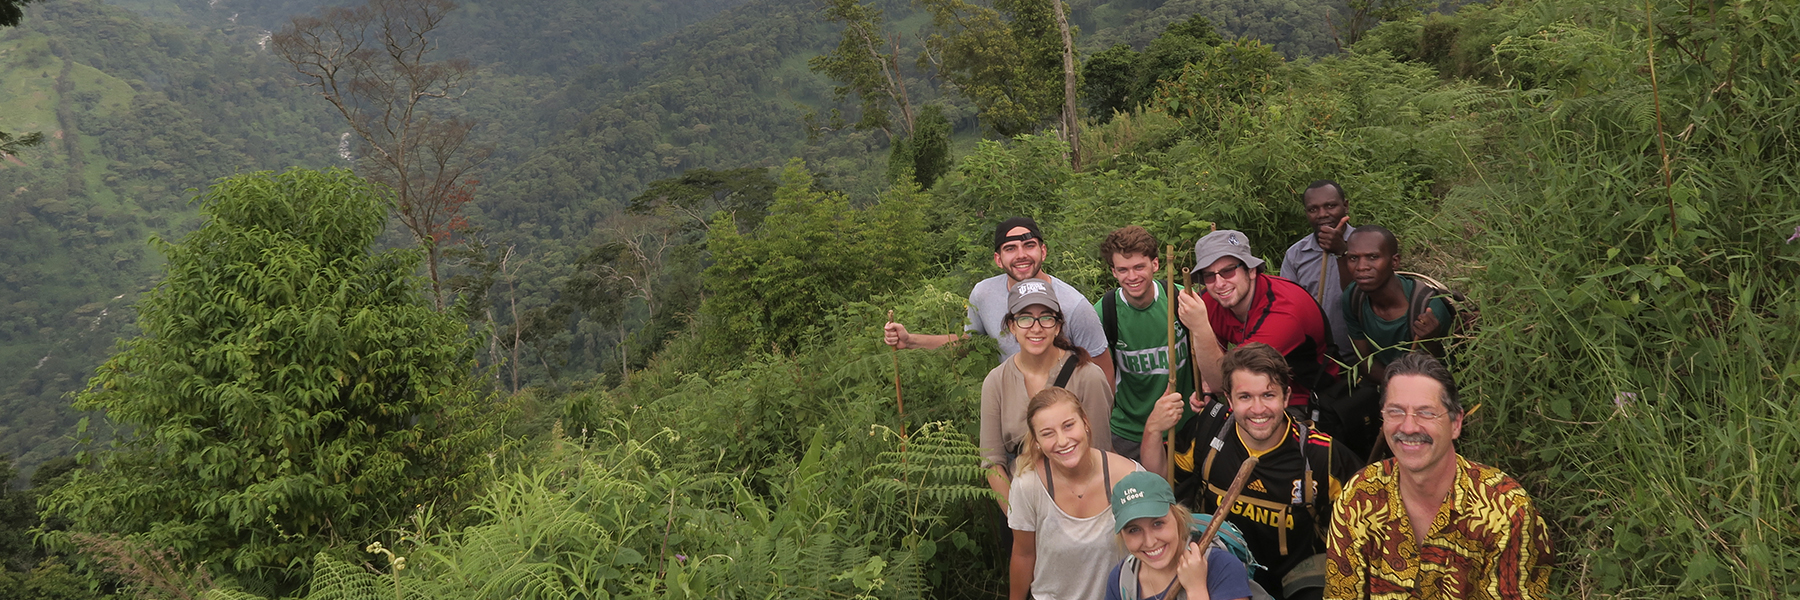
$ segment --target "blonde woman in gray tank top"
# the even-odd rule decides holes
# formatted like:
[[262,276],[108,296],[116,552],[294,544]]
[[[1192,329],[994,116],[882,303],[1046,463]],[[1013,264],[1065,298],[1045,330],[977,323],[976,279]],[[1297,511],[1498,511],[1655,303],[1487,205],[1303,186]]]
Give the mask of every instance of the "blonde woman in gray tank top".
[[1014,470],[1018,475],[1011,483],[1008,522],[1014,536],[1010,568],[1009,599],[1014,600],[1103,600],[1109,570],[1125,556],[1113,538],[1115,527],[1108,501],[1112,485],[1125,474],[1143,469],[1137,462],[1093,447],[1094,429],[1081,401],[1066,389],[1050,387],[1033,396],[1025,412],[1029,431]]

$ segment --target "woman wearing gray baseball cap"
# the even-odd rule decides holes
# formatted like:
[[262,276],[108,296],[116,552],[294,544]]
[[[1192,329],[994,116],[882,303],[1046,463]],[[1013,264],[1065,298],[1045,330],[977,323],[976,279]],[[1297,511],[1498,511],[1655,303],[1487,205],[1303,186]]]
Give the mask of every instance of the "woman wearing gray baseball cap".
[[[1075,394],[1089,414],[1111,415],[1113,390],[1101,370],[1086,360],[1086,351],[1071,342],[1064,333],[1064,315],[1053,288],[1042,279],[1029,279],[1015,283],[1009,291],[1005,327],[1018,343],[1021,350],[989,372],[982,386],[979,440],[983,458],[991,472],[988,478],[990,486],[999,496],[1002,510],[1007,510],[1011,476],[1016,472],[1013,464],[1029,432],[1025,419],[1027,402],[1039,392],[1050,387],[1064,388]],[[1093,445],[1102,450],[1111,451],[1110,436],[1101,436]]]

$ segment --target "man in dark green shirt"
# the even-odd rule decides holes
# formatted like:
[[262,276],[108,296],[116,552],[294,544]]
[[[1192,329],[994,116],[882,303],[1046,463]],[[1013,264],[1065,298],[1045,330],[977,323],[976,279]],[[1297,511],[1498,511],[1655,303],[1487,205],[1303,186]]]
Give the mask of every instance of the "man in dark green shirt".
[[1421,282],[1397,273],[1401,260],[1398,240],[1391,231],[1378,225],[1369,225],[1358,229],[1349,240],[1346,255],[1350,273],[1360,293],[1343,295],[1339,309],[1359,358],[1360,371],[1364,378],[1382,382],[1385,378],[1385,365],[1417,347],[1441,358],[1443,354],[1441,339],[1448,334],[1452,313],[1444,298],[1434,297],[1425,302],[1426,309],[1414,315],[1411,299]]
[[1339,440],[1359,452],[1368,452],[1372,459],[1383,455],[1385,448],[1380,439],[1379,402],[1387,364],[1416,349],[1443,358],[1443,339],[1448,335],[1454,314],[1449,304],[1429,284],[1396,272],[1400,267],[1400,251],[1397,237],[1389,230],[1378,225],[1365,225],[1350,235],[1345,253],[1348,274],[1354,282],[1333,310],[1338,319],[1345,323],[1357,362],[1358,382],[1348,401],[1338,406],[1339,418],[1346,424],[1339,432]]
[[[1145,423],[1158,399],[1167,391],[1170,369],[1168,357],[1168,304],[1179,296],[1168,292],[1157,278],[1162,275],[1157,257],[1158,241],[1146,229],[1133,225],[1111,232],[1102,244],[1101,255],[1120,286],[1107,292],[1095,305],[1106,333],[1116,373],[1114,404],[1110,424],[1114,452],[1141,461],[1139,448]],[[1189,364],[1186,329],[1178,324],[1176,330],[1175,372],[1178,391],[1184,398],[1193,391],[1192,370]]]

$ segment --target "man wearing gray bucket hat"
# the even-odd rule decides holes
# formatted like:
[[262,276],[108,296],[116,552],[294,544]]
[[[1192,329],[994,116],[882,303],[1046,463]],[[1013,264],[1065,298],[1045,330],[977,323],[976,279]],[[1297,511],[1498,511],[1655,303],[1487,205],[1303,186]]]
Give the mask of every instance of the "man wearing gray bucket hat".
[[1284,355],[1294,375],[1289,406],[1305,406],[1311,401],[1314,391],[1327,389],[1336,384],[1340,372],[1337,362],[1328,357],[1329,335],[1324,312],[1305,289],[1290,280],[1260,272],[1265,262],[1253,255],[1247,236],[1235,230],[1218,230],[1203,237],[1196,245],[1196,270],[1194,280],[1204,287],[1203,297],[1191,289],[1182,291],[1179,318],[1189,330],[1204,383],[1213,390],[1225,388],[1219,364],[1228,346],[1257,341],[1271,346]]

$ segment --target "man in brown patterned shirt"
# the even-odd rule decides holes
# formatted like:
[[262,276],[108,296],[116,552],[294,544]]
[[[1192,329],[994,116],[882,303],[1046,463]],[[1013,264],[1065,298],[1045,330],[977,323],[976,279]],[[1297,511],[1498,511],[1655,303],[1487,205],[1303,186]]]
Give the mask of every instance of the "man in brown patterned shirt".
[[1327,599],[1510,599],[1541,598],[1546,594],[1552,554],[1544,521],[1519,483],[1497,469],[1465,460],[1455,453],[1454,441],[1460,434],[1464,414],[1456,388],[1445,368],[1428,354],[1413,353],[1389,364],[1383,408],[1383,434],[1396,456],[1369,466],[1350,480],[1336,506],[1327,543]]

